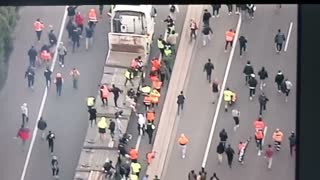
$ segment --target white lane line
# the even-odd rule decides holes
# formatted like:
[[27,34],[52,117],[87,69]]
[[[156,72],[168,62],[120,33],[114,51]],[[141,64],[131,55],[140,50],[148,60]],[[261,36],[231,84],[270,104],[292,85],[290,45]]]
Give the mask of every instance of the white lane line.
[[293,22],[290,22],[290,24],[287,37],[286,44],[285,45],[284,52],[286,52],[288,47],[290,37],[293,25]]
[[205,168],[209,152],[213,137],[213,135],[217,121],[221,105],[222,104],[223,94],[226,84],[229,73],[231,66],[231,62],[232,64],[233,57],[237,43],[238,38],[242,20],[242,17],[240,13],[236,31],[235,38],[233,44],[234,44],[231,50],[227,66],[223,81],[221,89],[219,96],[219,100],[218,101],[216,110],[214,116],[212,126],[211,128],[209,137],[205,152],[202,164],[202,168]]
[[[30,144],[25,162],[20,180],[24,180],[29,163],[32,151],[35,141],[38,129],[37,126],[37,124],[39,120],[42,115],[44,107],[47,97],[48,91],[47,87],[46,87],[44,92],[40,107],[33,132],[32,137]],[[69,6],[66,6],[64,11],[64,15],[62,21],[59,33],[57,44],[55,52],[51,66],[51,71],[53,72],[57,57],[57,50],[58,46],[61,41],[63,32],[64,29],[67,16],[67,7]]]

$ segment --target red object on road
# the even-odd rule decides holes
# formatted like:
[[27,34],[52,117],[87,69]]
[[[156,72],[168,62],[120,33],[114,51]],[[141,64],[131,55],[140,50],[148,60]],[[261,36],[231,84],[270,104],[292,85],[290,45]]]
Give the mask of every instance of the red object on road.
[[19,132],[18,133],[18,137],[24,141],[28,140],[30,136],[30,132],[29,128],[20,128]]

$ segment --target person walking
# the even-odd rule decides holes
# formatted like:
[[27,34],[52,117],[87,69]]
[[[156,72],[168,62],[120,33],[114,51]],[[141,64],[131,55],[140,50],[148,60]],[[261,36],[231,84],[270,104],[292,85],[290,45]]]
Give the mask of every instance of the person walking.
[[183,109],[185,98],[184,94],[183,96],[183,91],[182,91],[181,90],[180,95],[177,96],[178,111],[178,115],[181,113],[179,112],[183,110]]
[[176,13],[179,13],[179,6],[177,5],[170,4],[169,7],[169,15],[175,22],[176,18]]
[[79,28],[75,28],[73,31],[72,36],[72,51],[74,54],[75,50],[75,47],[79,48],[80,46],[80,30]]
[[225,129],[222,129],[219,134],[221,144],[222,143],[225,147],[226,143],[226,142],[228,138],[227,131],[226,133]]
[[71,73],[69,73],[73,80],[73,87],[74,89],[78,89],[78,81],[80,74],[79,70],[78,69],[74,67],[70,72]]
[[86,100],[87,100],[87,105],[88,109],[90,109],[94,107],[96,103],[96,100],[94,96],[88,96]]
[[190,42],[191,40],[192,42],[193,36],[195,40],[197,36],[196,30],[197,32],[198,27],[196,22],[194,18],[193,17],[190,21]]
[[178,141],[179,144],[181,148],[182,152],[182,158],[184,159],[186,155],[187,145],[189,142],[188,138],[186,137],[184,133],[182,133],[179,138]]
[[41,115],[40,119],[37,124],[38,129],[42,131],[41,135],[41,139],[44,140],[45,138],[45,131],[47,127],[47,123],[43,118]]
[[79,35],[81,39],[82,37],[84,26],[84,18],[81,14],[80,11],[78,11],[75,17],[75,22],[77,26],[77,29],[78,27],[80,31],[79,32],[80,35]]
[[97,123],[98,129],[98,131],[100,135],[100,140],[103,141],[106,139],[106,129],[108,126],[106,119],[106,117],[101,117],[99,122]]
[[23,103],[22,107],[21,105],[22,119],[22,126],[26,126],[24,125],[27,124],[29,120],[28,111],[28,107],[27,103]]
[[265,125],[265,123],[263,121],[261,116],[256,120],[254,121],[253,125],[255,129],[255,131],[259,131],[260,130],[264,131]]
[[237,109],[233,109],[232,112],[232,114],[235,124],[234,128],[233,128],[235,132],[239,127],[239,123],[240,111]]
[[49,43],[49,48],[50,48],[57,44],[57,38],[55,34],[54,35],[54,30],[53,29],[51,30],[50,31],[48,35]]
[[204,25],[205,26],[209,26],[210,19],[212,16],[210,12],[209,13],[207,9],[204,9],[204,12],[202,20]]
[[240,52],[240,59],[242,56],[242,51],[246,52],[246,48],[247,40],[242,34],[239,38]]
[[228,105],[230,105],[232,101],[232,99],[234,95],[234,93],[227,87],[224,91],[223,93],[225,105],[225,112],[229,111],[228,110]]
[[248,82],[249,88],[249,99],[252,100],[255,95],[256,87],[258,83],[255,77],[255,74],[251,74],[251,75]]
[[102,106],[107,106],[108,104],[108,99],[109,93],[110,93],[108,88],[107,85],[104,84],[100,86],[100,97],[102,102]]
[[110,134],[113,141],[114,140],[115,134],[115,126],[116,126],[114,121],[111,119],[110,120],[109,126],[108,129],[110,130]]
[[266,86],[265,80],[268,78],[268,72],[266,71],[264,65],[259,72],[258,73],[258,74],[260,78],[260,89],[262,92],[263,88],[264,87]]
[[214,71],[214,67],[213,63],[212,63],[210,58],[209,57],[208,61],[204,66],[203,72],[204,71],[206,71],[206,75],[207,79],[209,82],[210,84],[211,82],[211,76],[213,69]]
[[30,129],[26,126],[21,125],[20,129],[18,131],[16,138],[20,138],[22,142],[23,150],[24,151],[25,146],[26,142],[30,137]]
[[164,55],[164,51],[166,43],[163,39],[163,37],[164,36],[160,35],[157,41],[157,46],[160,51],[161,55],[163,56]]
[[241,6],[240,4],[236,4],[235,14],[240,14]]
[[281,52],[282,48],[282,46],[284,42],[286,39],[285,35],[283,35],[285,34],[281,32],[281,29],[278,29],[278,33],[276,34],[274,39],[276,48],[276,52],[279,54]]
[[45,81],[46,79],[46,84],[47,88],[49,88],[51,84],[51,76],[52,72],[49,67],[50,66],[47,66],[45,72],[44,70]]
[[155,125],[150,121],[149,120],[146,124],[146,130],[145,130],[148,135],[149,140],[149,144],[151,144],[152,143],[153,133],[155,129]]
[[230,47],[232,48],[233,44],[233,42],[235,35],[236,32],[234,30],[230,29],[229,30],[225,32],[225,52],[227,52],[227,48],[230,43]]
[[226,4],[226,5],[228,9],[228,15],[230,16],[232,14],[233,10],[233,4]]
[[213,13],[212,14],[213,18],[217,17],[218,19],[219,15],[219,11],[221,7],[221,4],[213,4],[211,5],[212,7]]
[[283,138],[283,134],[279,129],[278,127],[275,132],[274,132],[272,137],[273,137],[275,147],[277,151],[280,151],[281,147],[282,140]]
[[232,163],[235,152],[234,151],[230,144],[228,144],[228,146],[225,150],[225,152],[227,156],[228,165],[231,169],[232,167]]
[[30,65],[25,73],[25,78],[27,78],[28,82],[28,87],[32,89],[33,91],[34,86],[33,88],[35,76],[35,74],[34,70]]
[[44,23],[43,24],[40,20],[40,18],[37,18],[33,25],[34,26],[34,30],[35,30],[38,42],[40,43],[41,35],[44,28],[45,28]]
[[168,36],[167,41],[167,43],[171,45],[171,48],[174,54],[176,54],[177,43],[177,39],[179,35],[174,29]]
[[212,83],[212,88],[213,96],[213,100],[212,104],[215,104],[215,100],[219,98],[215,96],[217,96],[216,93],[217,95],[220,91],[220,86],[217,78],[216,77]]
[[60,42],[58,49],[58,55],[59,59],[58,57],[59,64],[62,68],[64,67],[64,63],[65,57],[67,54],[67,50],[63,43],[64,42]]
[[254,13],[256,9],[256,6],[253,4],[249,4],[245,5],[247,6],[248,13],[250,18],[253,19],[254,19]]
[[141,114],[138,114],[138,133],[141,137],[143,135],[144,137],[145,133],[145,128],[146,120],[143,114],[139,113]]
[[268,146],[266,150],[265,151],[265,155],[264,155],[267,160],[267,168],[270,169],[271,169],[273,157],[273,152],[274,154],[271,144],[268,144]]
[[207,173],[204,169],[203,167],[201,171],[199,171],[198,178],[197,176],[198,180],[206,180],[207,174]]
[[219,179],[214,171],[212,178],[211,176],[210,179],[211,180],[219,180]]
[[51,153],[52,155],[54,150],[54,146],[55,134],[51,131],[49,130],[48,134],[46,138],[46,139],[48,142],[49,150]]
[[134,84],[132,80],[134,79],[134,75],[133,71],[135,71],[131,68],[127,68],[127,69],[124,75],[125,75],[125,80],[126,78],[124,85],[125,86],[126,86],[128,81],[130,82],[133,87],[134,85]]
[[277,85],[278,94],[279,93],[281,93],[281,85],[284,80],[284,76],[281,70],[280,69],[275,77],[275,82]]
[[195,170],[191,170],[188,174],[188,180],[197,180],[197,176],[195,172],[193,171]]
[[209,41],[211,40],[211,36],[213,33],[212,28],[211,30],[210,26],[206,25],[203,27],[202,33],[203,37],[203,46],[207,46],[206,45],[208,42]]
[[247,61],[247,63],[244,68],[243,71],[243,72],[245,76],[245,85],[248,85],[248,82],[250,78],[251,74],[254,74],[254,70],[252,66],[250,61]]
[[223,143],[221,142],[220,142],[217,147],[217,150],[216,151],[218,155],[218,163],[221,164],[222,162],[223,156],[224,150],[225,152],[225,147]]
[[34,46],[30,46],[32,47],[28,50],[29,62],[29,66],[33,67],[34,69],[36,65],[36,59],[38,55],[38,53]]
[[281,84],[281,90],[284,95],[285,93],[285,102],[288,102],[288,97],[291,89],[293,85],[292,85],[291,81],[290,81],[287,79],[285,79]]
[[69,20],[73,20],[76,13],[76,10],[78,6],[68,6],[67,11],[67,13]]
[[90,45],[90,48],[93,44],[93,29],[88,26],[85,28],[86,34],[86,50],[90,49],[89,48]]
[[97,110],[93,107],[91,108],[88,109],[89,117],[90,125],[91,129],[93,126],[93,122],[94,120],[95,124],[97,124],[96,120],[97,116]]
[[59,165],[58,167],[59,164],[57,158],[58,160],[57,156],[53,156],[52,159],[51,163],[52,169],[52,173],[53,177],[58,178],[59,178]]
[[261,130],[259,130],[255,132],[255,136],[256,144],[258,151],[258,156],[260,156],[262,151],[262,143],[264,136],[263,131]]
[[56,91],[58,96],[61,96],[62,86],[64,82],[63,77],[62,79],[62,74],[58,72],[56,75],[54,82],[56,85]]
[[120,95],[120,93],[122,93],[124,92],[113,84],[112,85],[112,89],[109,91],[113,93],[114,97],[114,101],[115,107],[118,107],[117,101]]
[[292,131],[290,137],[287,139],[289,139],[290,151],[290,155],[292,158],[293,150],[297,149],[296,148],[296,137],[295,132]]
[[72,19],[71,19],[69,20],[68,21],[68,22],[66,26],[66,29],[68,33],[68,37],[70,43],[71,42],[72,36],[74,29],[76,29],[76,25],[74,23]]
[[259,111],[259,115],[262,116],[262,111],[265,111],[266,109],[266,105],[269,100],[265,95],[263,91],[259,96],[259,108],[260,106]]

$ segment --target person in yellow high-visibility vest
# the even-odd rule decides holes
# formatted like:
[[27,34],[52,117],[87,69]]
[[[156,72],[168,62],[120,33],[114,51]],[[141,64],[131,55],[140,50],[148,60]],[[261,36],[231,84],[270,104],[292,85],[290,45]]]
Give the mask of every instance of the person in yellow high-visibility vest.
[[124,85],[125,86],[126,86],[128,81],[130,81],[131,85],[134,86],[134,83],[132,81],[134,78],[134,74],[132,69],[130,68],[128,68],[125,73],[125,77],[126,79]]
[[87,104],[89,111],[95,104],[95,98],[92,96],[91,96],[87,98]]
[[225,110],[227,113],[228,109],[228,104],[231,104],[233,94],[235,94],[233,92],[228,89],[230,88],[226,88],[226,89],[223,94],[224,96],[225,106]]
[[152,106],[153,108],[155,104],[157,107],[160,99],[161,94],[160,96],[160,93],[155,89],[154,88],[150,94]]

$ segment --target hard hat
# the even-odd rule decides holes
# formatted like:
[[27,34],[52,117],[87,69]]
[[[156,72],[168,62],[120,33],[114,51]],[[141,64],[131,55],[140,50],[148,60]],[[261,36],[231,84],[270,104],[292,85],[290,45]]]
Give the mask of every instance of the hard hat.
[[256,74],[251,74],[251,78],[252,76],[254,79],[255,75]]
[[63,76],[62,75],[61,73],[57,73],[56,76],[57,77],[59,78]]

